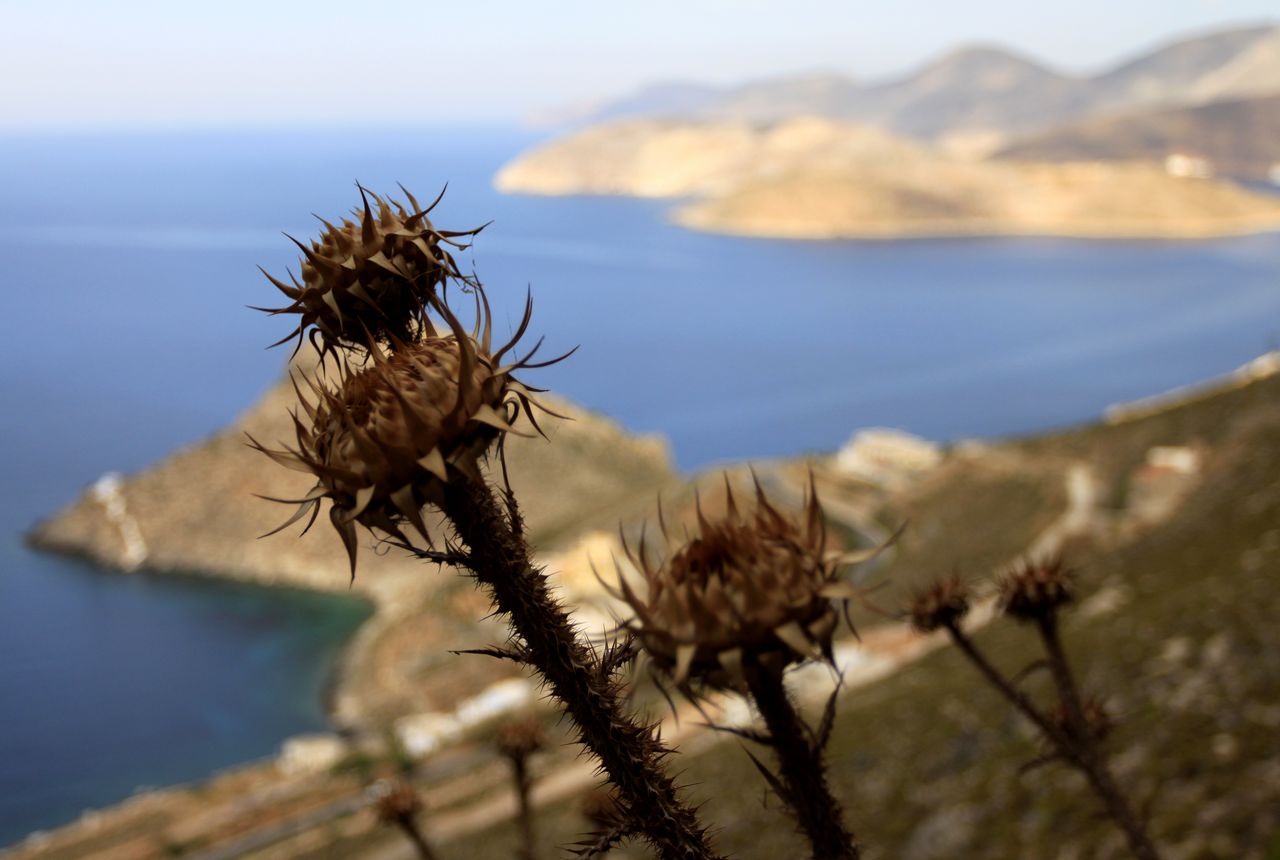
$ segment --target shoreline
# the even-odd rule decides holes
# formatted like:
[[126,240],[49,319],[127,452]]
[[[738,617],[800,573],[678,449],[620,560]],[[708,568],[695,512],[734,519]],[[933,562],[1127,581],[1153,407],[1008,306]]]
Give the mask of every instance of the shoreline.
[[827,230],[776,230],[722,224],[686,215],[681,208],[668,213],[666,221],[681,228],[706,234],[753,239],[769,239],[793,242],[904,242],[938,240],[1026,239],[1049,239],[1100,242],[1127,242],[1174,243],[1209,241],[1280,233],[1280,218],[1267,219],[1257,224],[1199,226],[1161,232],[1123,229],[1094,230],[1086,229],[1041,230],[998,225],[987,227],[964,225],[949,227],[933,224],[922,226],[887,225],[883,227],[868,227],[857,231]]
[[[753,228],[719,223],[718,219],[705,219],[697,216],[696,208],[710,201],[693,194],[667,195],[581,190],[552,192],[495,185],[494,189],[507,196],[559,199],[616,199],[667,204],[663,223],[697,233],[739,238],[811,243],[824,242],[904,242],[938,240],[1031,239],[1052,239],[1109,242],[1194,242],[1247,237],[1280,233],[1280,216],[1244,220],[1258,223],[1213,223],[1176,229],[1155,230],[1110,228],[1070,228],[1047,230],[1007,225],[948,224],[940,221],[907,223],[903,222],[868,226],[855,231],[792,229]],[[1272,191],[1280,194],[1279,186]]]

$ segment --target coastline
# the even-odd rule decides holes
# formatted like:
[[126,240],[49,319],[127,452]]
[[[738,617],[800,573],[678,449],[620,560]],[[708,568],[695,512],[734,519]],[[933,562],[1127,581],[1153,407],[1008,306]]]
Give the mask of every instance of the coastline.
[[744,238],[807,242],[852,241],[879,241],[883,242],[960,239],[1074,239],[1091,241],[1140,242],[1189,242],[1253,236],[1280,232],[1280,218],[1257,219],[1259,223],[1218,223],[1168,227],[1161,230],[1110,228],[1070,228],[1047,230],[1010,224],[981,226],[975,224],[949,225],[945,222],[902,222],[880,225],[864,225],[856,230],[843,230],[836,228],[818,229],[790,226],[753,227],[720,222],[688,213],[685,208],[677,208],[668,214],[668,222],[680,227],[704,233]]

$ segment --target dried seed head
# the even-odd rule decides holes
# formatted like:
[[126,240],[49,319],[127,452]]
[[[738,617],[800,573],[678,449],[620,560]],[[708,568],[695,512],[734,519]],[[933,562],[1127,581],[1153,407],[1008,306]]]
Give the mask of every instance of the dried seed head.
[[528,303],[517,336],[495,353],[490,352],[488,310],[481,289],[476,286],[477,330],[468,334],[444,304],[439,307],[453,329],[449,335],[425,337],[386,356],[374,345],[362,369],[343,365],[335,388],[307,380],[319,401],[313,405],[298,392],[305,416],[294,415],[297,443],[294,449],[270,450],[251,438],[251,444],[284,466],[316,475],[317,484],[303,499],[283,500],[300,506],[285,526],[310,513],[313,520],[323,498],[331,500],[330,518],[349,552],[353,577],[356,567],[356,523],[408,543],[402,527],[409,524],[429,543],[431,539],[420,512],[425,504],[440,504],[445,483],[459,474],[477,479],[479,458],[524,413],[537,429],[530,410],[539,404],[511,372],[528,365],[529,358],[503,367],[499,361],[525,330],[532,309]]
[[524,759],[545,747],[547,743],[546,733],[540,721],[531,716],[512,720],[503,724],[498,730],[494,742],[499,752],[504,756],[511,759]]
[[937,581],[915,596],[908,611],[908,616],[912,626],[922,632],[930,632],[956,624],[966,615],[970,607],[970,595],[968,586],[957,576],[953,575]]
[[718,688],[740,684],[744,659],[778,672],[794,661],[829,658],[838,612],[833,599],[855,596],[851,586],[836,577],[843,562],[838,553],[827,553],[823,515],[812,487],[800,523],[772,508],[757,485],[756,509],[749,515],[739,513],[731,490],[726,485],[728,514],[709,522],[698,508],[698,534],[656,566],[650,562],[643,544],[634,553],[628,546],[627,557],[643,576],[647,593],[642,597],[621,577],[622,592],[635,616],[627,623],[657,667],[680,685],[691,679]]
[[[408,208],[398,201],[388,200],[361,188],[363,206],[352,211],[357,221],[344,219],[340,226],[322,220],[326,230],[308,246],[294,239],[304,253],[301,263],[302,282],[285,283],[263,272],[292,303],[280,308],[261,308],[271,314],[299,314],[298,327],[278,343],[302,338],[310,328],[322,354],[340,346],[367,349],[376,342],[394,348],[397,342],[409,343],[431,328],[425,310],[438,299],[438,292],[451,277],[471,286],[475,280],[461,274],[449,250],[469,247],[457,240],[475,235],[481,228],[460,232],[436,231],[427,216],[437,203],[423,209],[407,190]],[[377,206],[370,206],[371,195]]]
[[1040,562],[1022,561],[998,583],[999,605],[1004,612],[1019,620],[1035,620],[1051,616],[1061,607],[1071,602],[1073,598],[1075,573],[1066,564],[1060,556]]

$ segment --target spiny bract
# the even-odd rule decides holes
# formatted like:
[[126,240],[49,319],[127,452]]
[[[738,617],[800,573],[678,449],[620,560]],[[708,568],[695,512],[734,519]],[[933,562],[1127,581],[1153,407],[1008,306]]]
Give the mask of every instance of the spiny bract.
[[756,507],[750,515],[740,513],[726,477],[727,514],[710,522],[698,505],[698,534],[657,565],[649,559],[643,538],[635,551],[626,546],[626,557],[642,576],[647,594],[640,596],[620,571],[618,596],[627,602],[635,616],[627,622],[658,669],[669,675],[678,686],[692,679],[714,687],[735,687],[742,681],[744,661],[774,672],[803,659],[829,659],[838,616],[835,600],[855,596],[857,590],[837,576],[842,566],[858,558],[828,551],[824,519],[812,484],[800,522],[776,511],[756,484]]
[[477,328],[468,333],[443,303],[439,308],[451,326],[449,333],[437,333],[427,321],[427,334],[415,343],[401,343],[389,356],[372,343],[365,365],[357,370],[342,362],[337,386],[328,387],[308,377],[307,381],[318,401],[313,404],[299,390],[298,395],[306,420],[295,412],[296,449],[270,450],[250,437],[250,444],[286,467],[316,475],[317,484],[303,499],[274,500],[298,505],[297,511],[276,532],[310,513],[313,522],[323,498],[331,500],[330,518],[348,550],[353,577],[356,563],[356,523],[409,543],[401,528],[409,524],[429,543],[431,539],[421,513],[423,505],[441,502],[445,483],[459,475],[478,480],[478,460],[502,433],[513,431],[513,424],[523,412],[538,429],[530,410],[538,405],[530,390],[511,375],[520,368],[543,366],[524,359],[504,366],[500,363],[526,330],[532,312],[528,302],[515,337],[492,353],[489,310],[481,287],[475,285]]
[[[469,248],[457,239],[476,235],[481,228],[464,231],[437,231],[427,217],[441,198],[424,208],[404,189],[410,208],[397,201],[385,199],[361,187],[362,209],[351,210],[360,223],[344,219],[340,227],[320,218],[326,230],[309,246],[290,237],[303,252],[301,284],[290,274],[291,285],[263,272],[292,303],[281,308],[257,308],[272,314],[300,314],[298,326],[273,346],[298,338],[300,344],[308,329],[321,354],[340,346],[367,349],[378,343],[393,347],[396,341],[411,343],[423,328],[427,309],[438,302],[439,294],[450,278],[472,287],[476,280],[462,274],[448,248]],[[371,195],[376,203],[376,215],[368,200]]]

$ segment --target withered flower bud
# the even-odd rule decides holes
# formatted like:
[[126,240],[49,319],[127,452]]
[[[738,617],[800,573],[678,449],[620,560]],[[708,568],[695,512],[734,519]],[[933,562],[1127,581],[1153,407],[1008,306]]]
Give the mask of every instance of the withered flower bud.
[[495,746],[503,756],[513,759],[523,759],[544,748],[547,743],[546,733],[540,721],[534,717],[530,716],[511,720],[503,724],[498,730],[494,740]]
[[1035,620],[1051,616],[1060,608],[1073,600],[1075,574],[1066,565],[1061,557],[1055,557],[1041,562],[1023,561],[998,582],[999,605],[1004,612],[1019,620]]
[[[299,345],[309,328],[322,354],[338,346],[368,349],[379,342],[390,346],[414,341],[425,325],[426,308],[437,301],[437,293],[450,277],[470,287],[475,279],[462,275],[448,248],[468,248],[457,239],[475,235],[481,228],[460,232],[437,231],[427,217],[440,198],[423,209],[408,191],[409,208],[360,188],[364,209],[352,210],[359,223],[344,219],[340,227],[324,220],[325,232],[309,246],[293,238],[303,252],[301,284],[290,274],[291,285],[263,272],[292,303],[280,308],[258,308],[272,314],[299,314],[298,327],[274,346],[298,337]],[[368,199],[372,195],[377,205],[376,215]]]
[[298,510],[276,532],[309,513],[314,521],[322,498],[331,500],[330,518],[348,550],[353,577],[356,568],[356,523],[408,543],[401,527],[409,524],[428,542],[432,541],[420,511],[427,504],[440,504],[445,484],[457,474],[478,479],[478,460],[501,434],[515,432],[512,425],[523,412],[537,430],[532,407],[544,408],[511,373],[521,368],[543,366],[526,359],[503,366],[501,360],[525,331],[532,311],[529,302],[514,338],[495,352],[491,352],[489,314],[482,290],[476,286],[476,331],[467,332],[444,304],[439,307],[453,330],[448,335],[431,334],[388,355],[372,344],[366,365],[354,370],[344,363],[336,388],[307,380],[319,401],[313,405],[298,391],[306,421],[295,412],[296,449],[269,450],[250,437],[251,445],[289,468],[314,474],[318,482],[303,499],[275,500],[299,505]]
[[957,576],[953,575],[935,582],[925,590],[916,594],[908,611],[908,615],[911,625],[919,631],[927,633],[956,624],[966,615],[970,607],[970,595],[968,586]]
[[620,574],[621,593],[635,615],[628,623],[655,664],[678,685],[693,680],[716,687],[732,687],[742,683],[744,659],[778,673],[793,661],[829,659],[838,616],[835,600],[855,596],[855,589],[836,575],[847,558],[827,551],[825,523],[812,485],[801,522],[783,515],[767,501],[757,482],[755,510],[749,515],[740,513],[726,479],[727,513],[723,518],[708,522],[698,505],[698,534],[657,565],[649,559],[643,538],[636,552],[626,547],[626,555],[643,577],[646,593],[642,598]]

